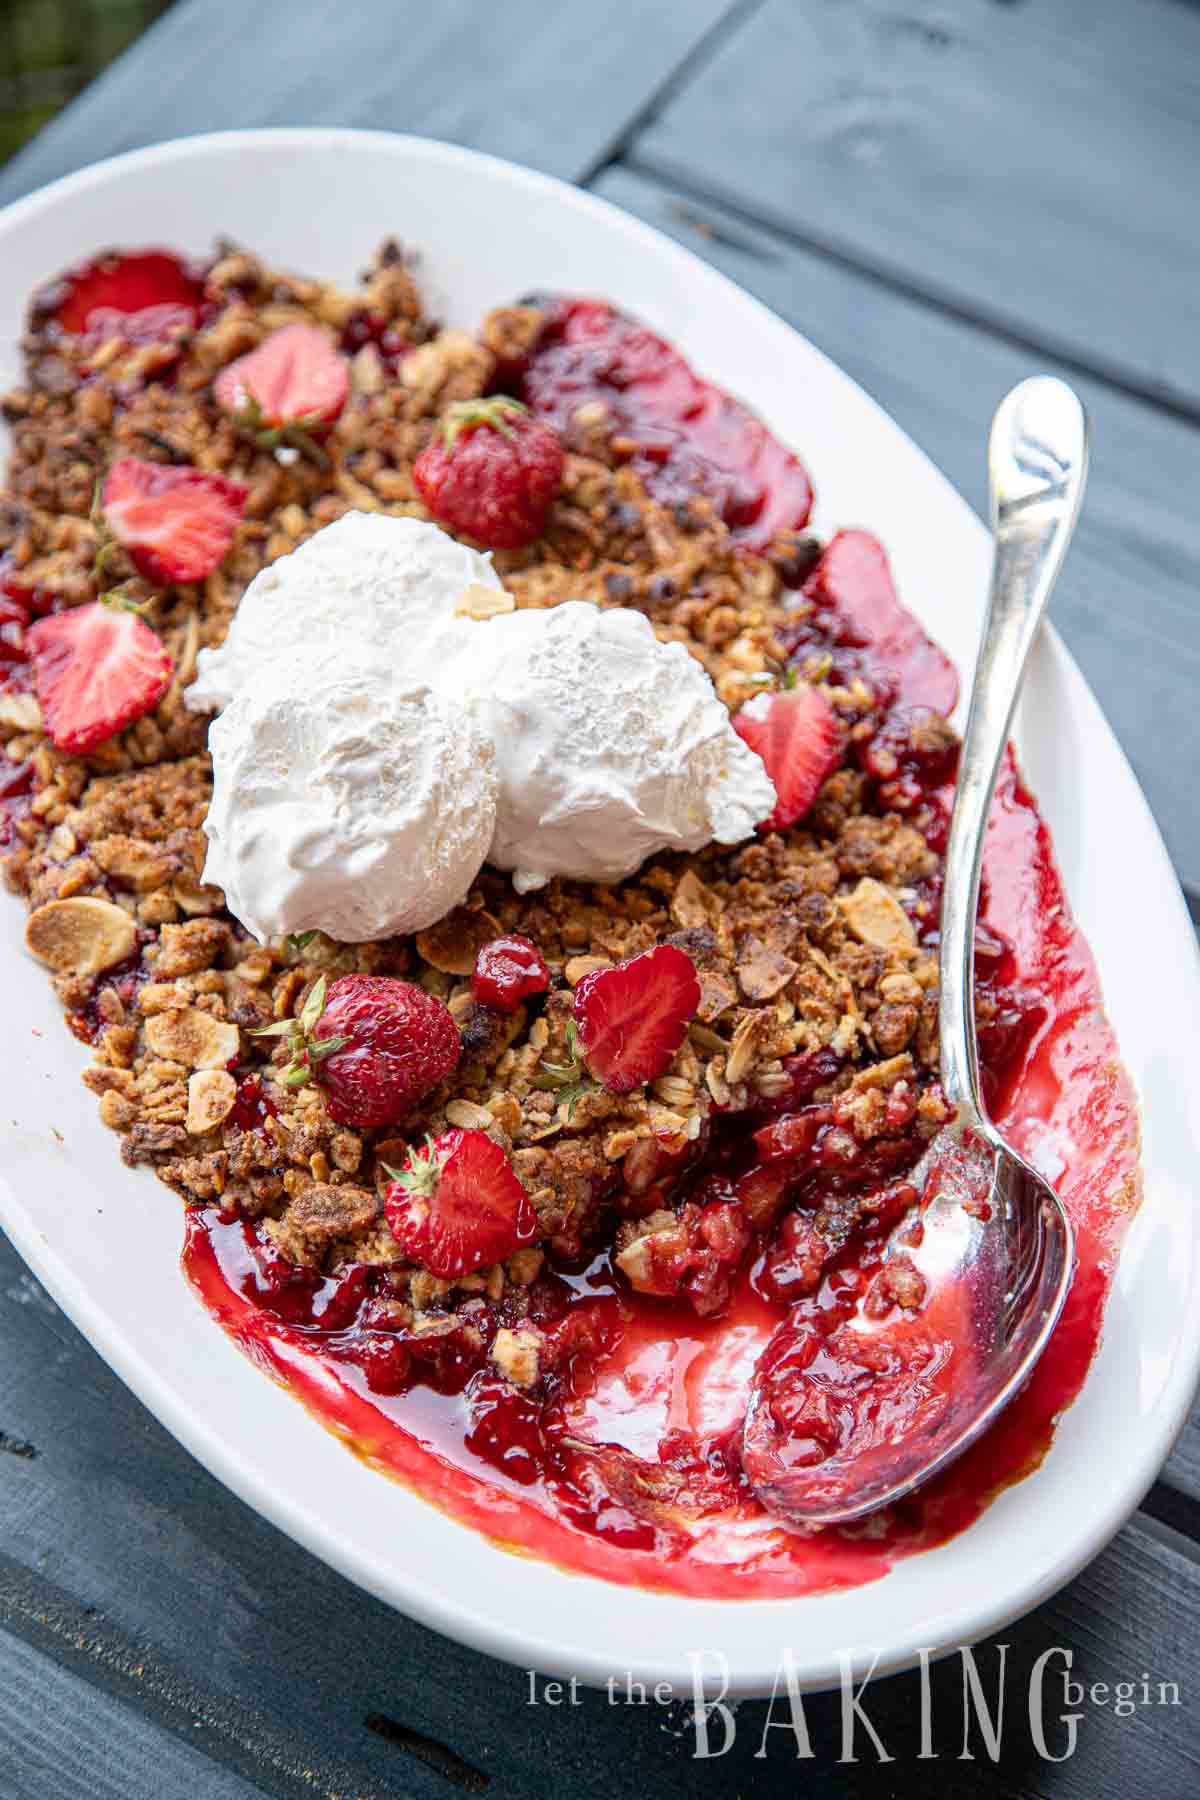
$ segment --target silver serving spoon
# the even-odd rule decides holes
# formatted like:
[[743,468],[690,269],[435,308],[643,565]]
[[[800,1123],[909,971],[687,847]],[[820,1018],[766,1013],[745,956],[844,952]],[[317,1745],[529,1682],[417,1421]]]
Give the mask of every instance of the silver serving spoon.
[[[743,1466],[764,1506],[786,1523],[810,1528],[850,1521],[899,1499],[948,1465],[987,1429],[1029,1376],[1057,1321],[1075,1268],[1072,1226],[1055,1191],[1002,1139],[987,1117],[981,1096],[973,1001],[975,936],[986,821],[1030,646],[1070,542],[1086,481],[1088,426],[1078,397],[1063,382],[1045,377],[1024,381],[1005,398],[995,415],[988,446],[994,557],[990,597],[962,747],[946,856],[939,956],[941,1082],[954,1113],[910,1178],[920,1197],[916,1232],[910,1220],[896,1233],[926,1286],[921,1311],[872,1321],[862,1310],[825,1346],[789,1351],[785,1324],[759,1363],[743,1430]],[[870,1399],[882,1372],[900,1369],[898,1385],[878,1403]]]

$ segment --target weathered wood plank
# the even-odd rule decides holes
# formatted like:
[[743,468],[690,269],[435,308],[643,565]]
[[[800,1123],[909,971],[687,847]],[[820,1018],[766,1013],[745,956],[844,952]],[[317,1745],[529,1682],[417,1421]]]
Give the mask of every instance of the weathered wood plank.
[[6,1800],[136,1800],[140,1797],[163,1796],[163,1800],[193,1794],[205,1800],[252,1800],[264,1792],[151,1722],[142,1715],[9,1634],[0,1635],[0,1788]]
[[[1194,771],[1200,764],[1200,634],[1196,627],[1200,586],[1200,521],[1195,502],[1200,430],[1103,384],[1068,373],[1093,415],[1094,441],[1089,490],[1075,543],[1054,597],[1054,619],[1085,671],[1147,792],[1185,886],[1200,890],[1200,817],[1195,806]],[[875,396],[979,511],[985,508],[985,442],[991,413],[1007,387],[1034,371],[1065,372],[1051,360],[1037,357],[786,240],[626,169],[617,167],[603,174],[595,190],[685,242],[787,318]],[[803,453],[804,420],[796,419],[793,439]]]
[[734,0],[620,0],[600,19],[583,6],[545,6],[541,0],[511,0],[505,7],[477,6],[470,0],[439,0],[438,4],[332,6],[325,0],[183,0],[0,173],[0,205],[104,155],[191,133],[253,125],[342,125],[412,131],[483,149],[571,179],[593,166],[732,7]]
[[684,180],[914,291],[1194,410],[1200,405],[1200,368],[1194,352],[1200,321],[1200,251],[1193,174],[1200,117],[1200,10],[1171,0],[1145,0],[1138,6],[1096,5],[1093,0],[1040,0],[1037,6],[965,0],[954,6],[888,0],[768,0],[637,141],[638,159],[666,179]]
[[[795,1739],[781,1727],[764,1738],[765,1704],[738,1707],[736,1741],[726,1757],[700,1762],[686,1707],[610,1705],[606,1694],[580,1691],[578,1705],[529,1705],[529,1677],[446,1642],[351,1588],[227,1494],[140,1408],[0,1242],[0,1428],[37,1454],[0,1456],[0,1742],[37,1748],[64,1727],[56,1686],[26,1681],[27,1646],[69,1672],[72,1715],[58,1768],[51,1753],[37,1800],[82,1800],[73,1774],[108,1727],[110,1705],[126,1709],[116,1741],[127,1777],[122,1800],[158,1800],[188,1788],[155,1782],[143,1750],[162,1732],[213,1760],[212,1794],[237,1777],[282,1800],[353,1793],[360,1800],[433,1800],[486,1775],[495,1800],[538,1800],[565,1785],[582,1800],[682,1800],[700,1793],[837,1796],[892,1796],[918,1777],[929,1800],[961,1800],[964,1667],[956,1655],[932,1671],[933,1760],[918,1763],[920,1688],[916,1674],[872,1684],[863,1706],[893,1762],[883,1766],[861,1727],[854,1768],[840,1763],[842,1720],[837,1696],[810,1699],[805,1707],[813,1759],[797,1764]],[[1200,1567],[1194,1542],[1139,1519],[1063,1594],[977,1652],[985,1692],[995,1700],[1001,1643],[1008,1644],[1004,1754],[994,1768],[974,1727],[971,1788],[986,1800],[1093,1800],[1113,1793],[1115,1776],[1132,1795],[1175,1800],[1196,1791],[1200,1735],[1182,1706],[1141,1706],[1126,1720],[1088,1702],[1073,1758],[1056,1766],[1044,1760],[1028,1726],[1029,1677],[1044,1652],[1070,1651],[1076,1680],[1179,1682],[1185,1701],[1200,1683]],[[1061,1653],[1050,1655],[1043,1710],[1048,1754],[1066,1749]]]

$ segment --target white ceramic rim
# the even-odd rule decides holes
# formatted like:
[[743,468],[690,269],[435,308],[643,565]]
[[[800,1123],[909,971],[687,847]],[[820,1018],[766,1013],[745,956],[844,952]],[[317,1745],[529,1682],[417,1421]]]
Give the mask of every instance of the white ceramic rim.
[[[969,1531],[864,1589],[793,1601],[703,1601],[605,1584],[508,1554],[364,1467],[244,1360],[202,1314],[173,1272],[179,1227],[163,1189],[123,1167],[75,1076],[86,1060],[65,1031],[42,972],[19,952],[17,908],[9,904],[0,952],[15,1020],[30,1020],[31,1042],[16,1027],[0,1050],[0,1082],[16,1114],[0,1180],[0,1220],[26,1261],[101,1355],[161,1421],[216,1477],[297,1541],[363,1587],[445,1634],[515,1664],[597,1683],[624,1672],[691,1692],[698,1667],[706,1686],[742,1696],[769,1691],[785,1644],[805,1690],[837,1684],[844,1655],[882,1675],[914,1664],[919,1653],[976,1641],[1053,1594],[1105,1545],[1151,1484],[1188,1413],[1200,1368],[1199,1225],[1189,1190],[1200,1131],[1186,1072],[1197,1065],[1200,974],[1194,935],[1164,849],[1134,778],[1077,668],[1052,632],[1036,648],[1017,739],[1024,765],[1053,829],[1074,907],[1098,954],[1108,1006],[1143,1101],[1147,1196],[1122,1255],[1101,1352],[1042,1469],[1003,1495]],[[818,524],[867,523],[887,542],[901,590],[964,668],[971,663],[987,564],[987,534],[963,501],[881,410],[791,327],[684,249],[595,196],[473,151],[389,133],[300,129],[227,132],[151,147],[84,169],[0,213],[0,251],[14,288],[2,329],[35,280],[110,241],[174,241],[191,250],[246,219],[245,240],[286,261],[274,239],[292,230],[295,266],[348,277],[306,249],[324,188],[335,188],[351,216],[375,183],[392,196],[389,214],[361,218],[359,260],[397,224],[417,243],[439,243],[429,262],[467,318],[538,284],[604,290],[674,338],[702,371],[746,398],[812,462],[822,503]],[[1111,889],[1132,868],[1138,874],[1137,963],[1130,957],[1128,906]],[[1171,1045],[1162,1044],[1162,993],[1171,995]],[[462,227],[453,251],[443,215],[450,202]],[[121,1289],[130,1262],[153,1279]],[[203,221],[188,214],[208,187],[212,195]],[[935,579],[943,584],[925,605],[913,593]],[[330,238],[346,237],[346,220],[325,218]]]

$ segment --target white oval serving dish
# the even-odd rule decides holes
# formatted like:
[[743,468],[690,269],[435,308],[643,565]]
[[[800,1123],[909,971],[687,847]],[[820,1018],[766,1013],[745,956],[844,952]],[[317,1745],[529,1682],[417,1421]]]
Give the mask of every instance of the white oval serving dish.
[[[606,1584],[504,1552],[362,1464],[239,1354],[194,1300],[179,1274],[180,1205],[148,1175],[126,1169],[78,1077],[86,1055],[66,1031],[43,970],[22,952],[20,906],[5,899],[0,957],[8,1025],[0,1044],[0,1084],[6,1097],[0,1217],[22,1255],[104,1358],[207,1469],[296,1540],[365,1588],[439,1630],[517,1664],[601,1683],[613,1672],[691,1689],[695,1659],[734,1695],[769,1690],[785,1645],[806,1688],[837,1683],[840,1651],[885,1673],[914,1661],[918,1650],[972,1642],[1043,1600],[1100,1550],[1152,1482],[1188,1410],[1200,1365],[1200,1214],[1192,1195],[1200,1141],[1200,975],[1193,932],[1146,802],[1091,693],[1057,638],[1045,633],[1034,655],[1017,743],[1028,779],[1051,826],[1068,893],[1098,960],[1107,1006],[1143,1106],[1146,1198],[1122,1253],[1101,1351],[1042,1468],[1001,1496],[967,1532],[861,1589],[792,1601],[709,1602]],[[662,331],[708,376],[748,400],[814,471],[820,529],[862,523],[885,541],[902,596],[965,670],[972,660],[989,562],[985,529],[928,460],[860,389],[784,322],[687,252],[605,203],[560,183],[460,148],[389,134],[313,129],[199,136],[121,157],[63,180],[0,214],[0,384],[11,383],[26,297],[40,281],[103,245],[164,243],[201,253],[222,233],[297,271],[350,279],[386,234],[420,251],[422,283],[434,314],[469,327],[490,306],[539,287],[602,292]]]

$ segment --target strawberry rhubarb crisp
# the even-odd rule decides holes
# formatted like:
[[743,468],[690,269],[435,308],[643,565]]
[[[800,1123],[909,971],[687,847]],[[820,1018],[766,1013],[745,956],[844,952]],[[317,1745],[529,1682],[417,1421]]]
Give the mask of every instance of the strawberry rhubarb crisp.
[[[954,1471],[866,1529],[798,1536],[769,1515],[740,1461],[740,1426],[760,1357],[781,1326],[829,1335],[854,1314],[921,1313],[912,1168],[947,1114],[938,1084],[936,949],[943,842],[956,759],[954,670],[897,600],[883,548],[860,529],[812,537],[807,473],[746,408],[697,377],[670,346],[604,301],[538,295],[490,313],[472,335],[426,319],[410,261],[391,243],[353,291],[274,270],[232,246],[193,266],[162,250],[103,254],[34,296],[21,385],[2,401],[12,449],[0,510],[0,782],[6,881],[30,908],[26,936],[94,1059],[84,1076],[127,1164],[148,1166],[187,1207],[186,1274],[219,1321],[368,1455],[493,1536],[608,1577],[716,1594],[797,1592],[866,1579],[958,1528],[1041,1455],[1095,1348],[1112,1247],[1134,1196],[1134,1119],[1086,949],[1071,925],[1043,826],[1011,766],[993,824],[976,1009],[992,1107],[1017,1140],[1072,1143],[1061,1185],[1080,1237],[1081,1271],[1060,1332],[1023,1397]],[[827,1455],[839,1425],[808,1408],[794,1425],[797,1458]]]

